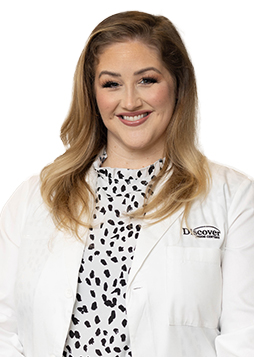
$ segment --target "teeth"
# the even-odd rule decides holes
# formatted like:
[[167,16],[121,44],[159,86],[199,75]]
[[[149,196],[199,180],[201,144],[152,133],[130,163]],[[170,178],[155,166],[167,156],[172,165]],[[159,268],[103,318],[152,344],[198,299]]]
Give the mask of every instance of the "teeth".
[[136,116],[122,116],[123,119],[129,121],[136,121],[141,119],[148,115],[148,113],[146,113]]

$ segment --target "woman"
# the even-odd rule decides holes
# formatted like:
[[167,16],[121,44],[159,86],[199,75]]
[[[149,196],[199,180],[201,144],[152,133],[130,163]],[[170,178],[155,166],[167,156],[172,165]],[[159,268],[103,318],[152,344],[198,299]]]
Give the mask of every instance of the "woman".
[[209,162],[198,150],[196,140],[196,118],[197,98],[194,71],[183,43],[177,31],[168,19],[139,12],[124,12],[105,19],[93,31],[79,60],[75,74],[73,98],[69,114],[62,127],[61,136],[67,152],[41,171],[40,178],[34,177],[20,187],[4,208],[1,219],[1,299],[1,325],[0,352],[4,357],[87,356],[108,356],[161,357],[165,356],[250,357],[254,352],[254,205],[253,182],[238,172]]

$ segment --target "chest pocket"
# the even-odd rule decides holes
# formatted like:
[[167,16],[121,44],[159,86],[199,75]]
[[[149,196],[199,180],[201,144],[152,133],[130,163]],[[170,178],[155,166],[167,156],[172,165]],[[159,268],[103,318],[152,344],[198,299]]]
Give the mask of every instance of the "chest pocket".
[[185,247],[167,247],[167,279],[168,311],[169,325],[185,325],[212,328],[217,328],[221,310],[221,253],[220,249],[209,248]]

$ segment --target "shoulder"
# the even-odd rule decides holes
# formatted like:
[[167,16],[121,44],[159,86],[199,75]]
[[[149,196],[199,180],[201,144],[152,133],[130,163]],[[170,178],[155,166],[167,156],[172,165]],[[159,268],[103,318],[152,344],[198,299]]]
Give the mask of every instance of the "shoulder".
[[228,194],[233,195],[239,190],[243,190],[253,188],[254,180],[249,176],[233,168],[213,162],[209,161],[209,167],[211,174],[211,189],[217,191],[215,190],[219,191],[223,190],[225,194],[228,190]]
[[39,175],[35,175],[37,176],[33,176],[21,183],[11,196],[5,205],[3,209],[3,211],[10,206],[19,206],[19,204],[25,205],[36,197],[40,197],[40,179]]
[[212,205],[217,213],[221,212],[221,208],[225,212],[228,218],[229,225],[239,221],[254,222],[254,182],[252,178],[232,168],[214,163],[210,163],[211,177],[211,187],[207,199],[209,206]]
[[34,176],[25,181],[17,188],[9,199],[4,206],[1,213],[0,222],[0,228],[1,234],[7,235],[9,239],[14,241],[18,244],[21,238],[23,232],[27,225],[36,224],[33,222],[41,222],[41,224],[45,224],[45,220],[49,213],[48,209],[44,203],[40,193],[40,179],[39,174],[38,176]]

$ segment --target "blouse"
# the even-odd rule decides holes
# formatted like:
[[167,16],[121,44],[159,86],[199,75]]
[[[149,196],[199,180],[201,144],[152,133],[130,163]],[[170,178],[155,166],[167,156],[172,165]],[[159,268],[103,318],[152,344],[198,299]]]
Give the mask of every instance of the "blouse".
[[96,205],[93,218],[94,220],[83,255],[80,267],[77,288],[76,300],[73,312],[72,319],[63,354],[64,357],[96,356],[113,355],[117,357],[132,356],[128,328],[128,319],[125,301],[127,280],[129,275],[137,241],[141,228],[140,224],[133,224],[130,215],[125,215],[140,207],[144,201],[147,187],[150,181],[163,166],[163,159],[158,160],[155,164],[141,169],[124,169],[101,167],[106,158],[106,152],[94,162],[93,167],[97,173],[96,196]]

